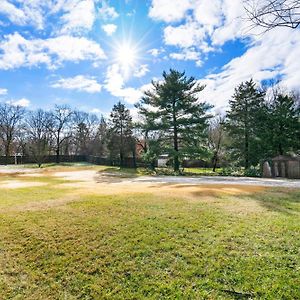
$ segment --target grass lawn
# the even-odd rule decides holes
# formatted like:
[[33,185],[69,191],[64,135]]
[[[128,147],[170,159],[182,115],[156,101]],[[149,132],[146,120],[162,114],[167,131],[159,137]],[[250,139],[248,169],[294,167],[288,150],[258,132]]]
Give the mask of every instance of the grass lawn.
[[214,176],[215,175],[219,175],[219,174],[222,170],[222,168],[216,168],[215,172],[214,173],[212,168],[184,168],[184,173],[188,175],[190,174],[193,175],[210,175]]
[[300,299],[300,190],[256,188],[203,188],[184,186],[143,188],[139,191],[117,192],[119,182],[111,186],[111,194],[102,194],[101,188],[85,189],[68,186],[65,179],[55,178],[47,173],[42,177],[33,178],[5,175],[5,182],[17,180],[26,182],[33,181],[42,182],[43,186],[16,188],[0,188],[0,299]]

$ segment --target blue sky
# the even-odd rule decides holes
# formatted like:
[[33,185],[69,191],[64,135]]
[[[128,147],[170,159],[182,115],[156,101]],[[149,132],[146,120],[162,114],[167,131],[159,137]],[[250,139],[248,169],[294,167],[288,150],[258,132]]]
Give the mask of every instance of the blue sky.
[[201,100],[205,100],[215,105],[217,110],[224,111],[235,86],[242,81],[252,78],[258,83],[279,76],[283,79],[282,85],[288,89],[299,90],[300,84],[300,37],[299,30],[280,28],[263,34],[258,28],[251,30],[245,18],[242,0],[103,0],[0,0],[0,100],[23,105],[31,109],[39,107],[49,109],[55,104],[66,104],[90,112],[107,114],[118,100],[124,101],[135,113],[133,105],[140,97],[143,91],[148,88],[152,79],[159,79],[163,70],[174,68],[185,71],[207,86],[199,96]]

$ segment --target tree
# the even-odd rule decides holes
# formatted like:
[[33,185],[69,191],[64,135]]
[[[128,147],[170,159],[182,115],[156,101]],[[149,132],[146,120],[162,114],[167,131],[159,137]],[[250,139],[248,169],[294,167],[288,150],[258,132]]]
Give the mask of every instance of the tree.
[[73,114],[73,121],[75,126],[74,130],[75,130],[74,134],[75,154],[84,155],[90,154],[91,148],[90,150],[91,142],[94,138],[95,138],[98,120],[97,116],[95,115],[80,111],[75,111]]
[[115,104],[110,115],[110,141],[109,146],[111,153],[118,152],[120,161],[120,167],[124,166],[124,159],[126,154],[132,149],[133,137],[132,132],[133,128],[132,119],[129,109],[126,108],[124,104],[123,105],[120,101],[116,104]]
[[289,152],[295,152],[300,149],[300,125],[299,120],[300,108],[297,104],[297,97],[292,94],[283,93],[279,88],[275,88],[267,104],[266,124],[265,131],[262,131],[264,139],[268,145],[267,150],[268,156],[283,155]]
[[[163,136],[163,132],[156,130],[152,130],[154,123],[154,119],[150,119],[154,116],[151,114],[143,113],[145,114],[139,114],[140,117],[138,122],[135,125],[137,139],[137,143],[142,150],[141,154],[144,161],[148,163],[150,168],[155,171],[156,162],[159,156],[164,150]],[[140,107],[140,111],[144,108]]]
[[20,127],[21,122],[23,117],[25,113],[25,109],[23,107],[10,104],[6,103],[1,103],[0,106],[0,137],[2,142],[4,146],[4,152],[7,160],[11,153],[11,147],[14,139]]
[[220,115],[218,115],[211,121],[208,132],[208,138],[210,149],[212,150],[212,154],[213,172],[215,172],[218,163],[219,163],[222,153],[223,147],[224,149],[225,130],[224,125],[225,121],[225,117]]
[[51,135],[49,128],[51,125],[51,119],[49,118],[49,114],[44,111],[40,109],[29,113],[26,120],[26,126],[27,132],[29,153],[30,153],[37,163],[40,168],[49,150]]
[[159,136],[161,137],[163,142],[162,147],[170,156],[173,161],[174,172],[178,172],[180,165],[180,158],[202,155],[204,148],[201,144],[205,130],[208,125],[208,120],[210,117],[206,112],[212,107],[204,102],[199,102],[198,95],[205,87],[200,84],[192,77],[186,77],[185,72],[181,72],[171,69],[169,73],[163,72],[163,81],[152,81],[152,88],[144,93],[144,95],[137,106],[140,115],[143,116],[146,123],[145,126],[149,132],[160,132]]
[[109,132],[108,125],[106,119],[102,116],[101,115],[100,121],[98,125],[94,140],[93,140],[91,144],[92,154],[97,155],[102,157],[106,157],[108,154],[108,146]]
[[300,24],[300,0],[267,0],[263,1],[253,0],[244,0],[244,6],[249,20],[256,26],[260,26],[266,28],[266,30],[270,30],[276,27],[288,27],[294,29],[298,28]]
[[51,120],[51,122],[49,122],[49,128],[54,136],[55,140],[55,144],[56,162],[58,163],[60,162],[60,158],[61,146],[63,142],[71,136],[71,131],[67,128],[70,123],[72,119],[73,113],[69,106],[65,105],[56,105],[54,110],[51,112],[49,116]]
[[263,113],[262,108],[264,101],[264,92],[258,90],[253,80],[252,80],[241,83],[235,90],[235,92],[231,100],[229,101],[230,109],[227,113],[227,118],[226,127],[232,139],[232,147],[237,160],[240,160],[246,169],[250,167],[251,164],[257,164],[259,160],[258,154],[259,142],[257,139],[258,130],[263,120]]

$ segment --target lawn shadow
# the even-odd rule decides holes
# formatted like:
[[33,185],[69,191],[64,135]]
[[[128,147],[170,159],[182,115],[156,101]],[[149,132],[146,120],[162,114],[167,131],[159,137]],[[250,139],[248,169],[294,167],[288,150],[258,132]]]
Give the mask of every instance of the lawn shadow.
[[95,176],[95,181],[98,183],[117,183],[125,181],[129,179],[133,179],[138,177],[138,174],[136,169],[121,168],[107,167],[107,168],[100,170],[97,172],[97,176]]
[[[257,201],[261,206],[265,208],[269,211],[281,213],[288,215],[300,214],[300,189],[290,188],[269,188],[268,190],[260,193],[256,193],[252,195],[252,199]],[[241,197],[246,201],[248,197]]]
[[[186,193],[196,198],[208,197],[221,198],[225,201],[224,204],[226,207],[226,197],[229,197],[233,200],[243,201],[247,202],[253,201],[257,202],[260,206],[268,211],[282,213],[288,215],[300,214],[300,189],[292,188],[279,188],[250,185],[222,184],[207,184],[203,185],[195,184],[180,184],[172,182],[167,182],[163,183],[157,183],[150,186],[150,188],[156,189],[160,187],[174,189],[174,195],[176,195],[176,190],[184,192],[186,188]],[[228,203],[229,206],[232,205]]]

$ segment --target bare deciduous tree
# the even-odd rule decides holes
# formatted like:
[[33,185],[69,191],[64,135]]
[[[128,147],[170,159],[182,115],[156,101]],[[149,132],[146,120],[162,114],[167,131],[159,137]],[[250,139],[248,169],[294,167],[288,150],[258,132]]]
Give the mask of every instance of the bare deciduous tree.
[[244,0],[244,7],[248,16],[248,19],[256,26],[260,26],[266,28],[266,30],[270,30],[276,27],[286,27],[294,29],[298,28],[300,25],[300,0]]
[[71,136],[71,132],[67,127],[70,123],[72,119],[73,112],[70,108],[69,106],[65,105],[56,105],[54,110],[50,113],[50,118],[51,120],[48,125],[53,135],[55,140],[55,144],[56,162],[58,163],[60,162],[60,158],[61,146],[64,141]]
[[80,111],[76,111],[75,110],[73,119],[74,125],[74,138],[75,150],[75,154],[85,155],[90,154],[90,150],[91,141],[95,138],[97,131],[97,126],[99,121],[96,115]]
[[50,127],[52,121],[48,113],[40,109],[36,111],[29,112],[26,121],[26,126],[28,138],[28,148],[29,152],[35,160],[40,168],[49,150],[51,135]]
[[7,103],[1,103],[0,106],[0,138],[3,144],[4,148],[4,152],[7,160],[9,156],[11,153],[11,147],[15,136],[18,130],[24,114],[25,114],[25,110],[23,107],[19,106],[12,105]]

